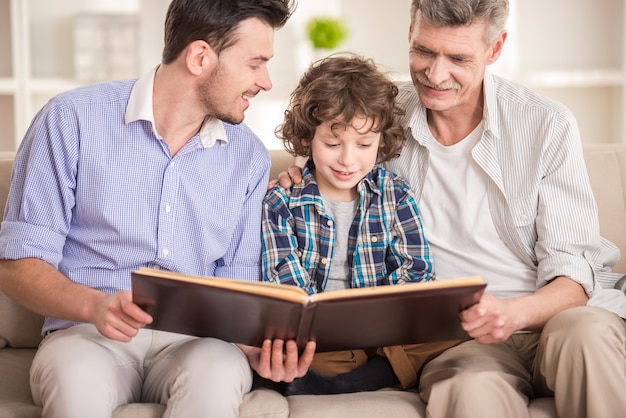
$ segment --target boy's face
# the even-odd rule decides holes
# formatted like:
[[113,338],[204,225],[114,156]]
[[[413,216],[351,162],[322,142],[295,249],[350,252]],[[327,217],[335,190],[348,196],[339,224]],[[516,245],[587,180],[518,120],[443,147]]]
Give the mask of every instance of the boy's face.
[[358,196],[356,188],[359,181],[369,173],[376,163],[378,150],[381,145],[381,134],[370,131],[374,121],[363,118],[355,117],[348,126],[335,128],[334,131],[330,129],[335,121],[327,121],[318,126],[311,142],[311,157],[315,165],[315,178],[321,193],[330,198],[341,201],[352,201]]

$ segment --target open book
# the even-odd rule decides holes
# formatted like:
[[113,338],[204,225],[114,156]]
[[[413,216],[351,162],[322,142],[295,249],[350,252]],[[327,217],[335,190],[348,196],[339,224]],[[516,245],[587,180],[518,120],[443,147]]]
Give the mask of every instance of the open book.
[[296,286],[184,275],[167,271],[143,268],[131,274],[133,301],[154,317],[150,328],[204,337],[213,337],[232,342],[260,347],[264,339],[294,339],[301,350],[308,340],[316,340],[317,352],[463,339],[466,335],[460,326],[458,313],[479,300],[486,285],[479,277],[332,291],[308,296],[305,291]]

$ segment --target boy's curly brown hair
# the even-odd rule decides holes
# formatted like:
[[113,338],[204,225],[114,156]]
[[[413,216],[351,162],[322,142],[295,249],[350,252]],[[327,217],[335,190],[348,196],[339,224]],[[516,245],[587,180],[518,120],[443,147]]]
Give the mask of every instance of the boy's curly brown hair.
[[[334,121],[332,129],[349,126],[355,117],[361,117],[374,122],[369,130],[381,134],[381,147],[378,152],[377,162],[383,162],[398,156],[404,141],[404,132],[398,120],[401,110],[396,106],[395,99],[398,93],[398,88],[384,73],[379,70],[373,60],[364,58],[355,54],[334,54],[312,64],[301,78],[298,85],[291,95],[289,108],[284,112],[284,122],[275,129],[276,136],[283,141],[286,150],[293,155],[306,157],[310,157],[310,142],[313,138],[317,127],[327,121]],[[360,131],[363,127],[353,126]]]

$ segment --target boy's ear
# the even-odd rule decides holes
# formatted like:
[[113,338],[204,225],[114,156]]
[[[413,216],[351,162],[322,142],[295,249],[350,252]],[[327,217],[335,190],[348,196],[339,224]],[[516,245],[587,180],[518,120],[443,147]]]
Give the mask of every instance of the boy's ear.
[[206,42],[202,40],[197,40],[190,43],[185,50],[185,59],[186,65],[190,72],[195,75],[199,75],[216,64],[218,59],[214,49]]

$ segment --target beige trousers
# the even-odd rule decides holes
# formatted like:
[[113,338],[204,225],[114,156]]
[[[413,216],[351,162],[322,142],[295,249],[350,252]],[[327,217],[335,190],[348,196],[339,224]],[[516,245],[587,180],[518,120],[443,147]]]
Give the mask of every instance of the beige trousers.
[[134,402],[160,403],[166,405],[165,417],[188,418],[207,417],[237,417],[244,394],[251,390],[252,374],[246,356],[234,345],[217,339],[197,338],[178,334],[142,329],[130,343],[115,342],[100,335],[94,326],[85,324],[49,334],[42,342],[31,367],[31,391],[36,404],[43,407],[43,417],[75,418],[110,418],[115,407]]
[[420,384],[420,395],[427,404],[427,416],[436,418],[465,417],[492,417],[496,418],[529,417],[528,403],[531,398],[554,395],[558,416],[565,418],[587,417],[592,418],[604,418],[623,417],[626,410],[626,324],[620,317],[601,308],[581,307],[566,310],[557,315],[548,322],[541,333],[516,334],[503,343],[486,345],[471,341],[467,341],[445,352],[427,364],[422,372]]

